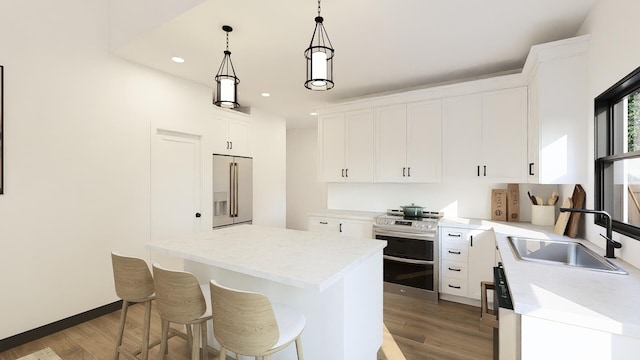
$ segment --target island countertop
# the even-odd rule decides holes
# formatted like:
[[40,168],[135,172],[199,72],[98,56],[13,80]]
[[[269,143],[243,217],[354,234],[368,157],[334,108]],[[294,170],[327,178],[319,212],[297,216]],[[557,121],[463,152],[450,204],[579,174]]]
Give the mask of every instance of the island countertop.
[[330,234],[277,228],[255,225],[241,225],[169,238],[147,243],[148,249],[217,267],[293,286],[320,292],[326,289],[359,264],[380,251],[386,246],[386,241],[341,236]]

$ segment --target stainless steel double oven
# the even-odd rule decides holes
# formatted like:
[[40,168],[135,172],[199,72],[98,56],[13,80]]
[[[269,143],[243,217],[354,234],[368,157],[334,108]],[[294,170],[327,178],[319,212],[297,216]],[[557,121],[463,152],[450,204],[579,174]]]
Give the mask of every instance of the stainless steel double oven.
[[422,217],[410,218],[403,217],[401,213],[396,210],[389,210],[387,214],[375,218],[373,229],[374,238],[387,241],[387,246],[384,250],[383,256],[384,262],[384,290],[387,291],[434,302],[438,302],[438,237],[437,224],[442,215],[439,213],[425,212]]

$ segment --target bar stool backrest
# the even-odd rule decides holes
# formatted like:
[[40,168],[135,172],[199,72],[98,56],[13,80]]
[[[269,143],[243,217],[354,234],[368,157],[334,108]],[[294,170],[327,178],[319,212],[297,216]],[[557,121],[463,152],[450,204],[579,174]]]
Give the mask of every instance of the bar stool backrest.
[[192,274],[187,272],[170,270],[163,268],[157,264],[153,264],[153,271],[156,293],[156,305],[161,317],[171,322],[186,324],[202,316],[206,311],[207,306],[200,286],[196,277]]
[[154,281],[148,266],[146,262],[142,259],[134,257],[130,257],[121,255],[116,252],[111,252],[114,280],[116,293],[121,299],[133,302],[139,302],[146,301],[154,292]]
[[212,301],[212,310],[214,329],[214,335],[220,344],[233,352],[246,355],[263,354],[274,346],[279,338],[279,330],[269,298],[261,294],[231,289],[211,281],[210,286]]

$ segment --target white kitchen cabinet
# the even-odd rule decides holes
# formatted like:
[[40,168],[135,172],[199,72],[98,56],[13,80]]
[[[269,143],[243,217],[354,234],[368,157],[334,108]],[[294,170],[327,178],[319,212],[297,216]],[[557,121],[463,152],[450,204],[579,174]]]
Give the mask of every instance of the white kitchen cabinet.
[[588,128],[585,124],[591,104],[587,103],[587,64],[586,53],[588,38],[581,38],[558,43],[535,52],[535,65],[531,75],[529,86],[528,159],[528,182],[543,184],[571,184],[587,182],[588,149]]
[[251,156],[249,140],[249,124],[245,121],[220,117],[215,117],[211,120],[215,123],[215,131],[212,133],[213,137],[213,152],[219,154],[224,154],[240,156]]
[[376,168],[375,182],[414,183],[441,182],[441,128],[442,124],[441,107],[441,99],[411,103],[376,108],[375,124],[376,128],[376,150],[375,154]]
[[374,125],[372,108],[355,111],[323,115],[319,119],[319,169],[318,173],[320,181],[335,182],[373,182],[374,174]]
[[[493,281],[493,267],[495,263],[495,236],[491,230],[457,228],[453,227],[443,227],[439,228],[441,253],[440,258],[440,293],[449,295],[476,300],[481,300],[480,281]],[[455,301],[460,299],[450,298]]]
[[508,89],[447,98],[442,102],[443,146],[443,177],[445,181],[456,181],[476,178],[494,182],[518,183],[526,181],[527,137],[527,87],[518,87]]
[[321,216],[309,216],[309,225],[308,227],[309,231],[328,233],[333,233],[344,236],[349,236],[363,238],[372,238],[373,221],[341,218],[337,217]]
[[481,299],[481,281],[493,281],[493,268],[495,265],[496,243],[493,231],[483,230],[471,230],[469,233],[469,243],[468,266],[469,270],[468,279],[469,286],[468,291],[468,297],[479,300]]

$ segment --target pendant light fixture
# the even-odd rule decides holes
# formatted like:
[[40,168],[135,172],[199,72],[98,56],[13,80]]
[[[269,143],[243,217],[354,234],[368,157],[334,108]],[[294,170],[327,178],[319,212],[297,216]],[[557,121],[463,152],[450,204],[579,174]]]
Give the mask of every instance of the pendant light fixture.
[[309,47],[305,50],[305,54],[307,66],[305,87],[311,90],[320,91],[332,89],[334,87],[333,76],[333,63],[334,51],[323,24],[323,17],[319,14],[321,13],[320,0],[318,0],[318,15],[315,19],[316,24]]
[[231,53],[229,50],[229,33],[233,30],[231,26],[225,25],[221,29],[226,32],[226,49],[224,52],[224,57],[215,78],[217,89],[215,94],[214,103],[217,106],[225,108],[236,108],[240,106],[237,100],[237,86],[240,81],[236,74],[230,57]]

